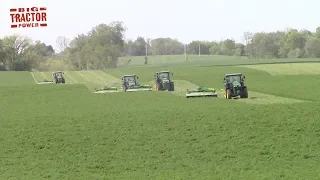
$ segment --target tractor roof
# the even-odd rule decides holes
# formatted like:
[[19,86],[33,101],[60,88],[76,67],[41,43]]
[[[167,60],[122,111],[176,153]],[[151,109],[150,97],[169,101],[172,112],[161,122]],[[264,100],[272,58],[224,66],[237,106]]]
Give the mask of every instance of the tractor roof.
[[170,71],[158,71],[160,72],[156,72],[159,73],[170,73]]
[[241,73],[234,73],[230,74],[225,74],[225,76],[238,76],[243,74]]
[[132,75],[125,75],[122,77],[128,77],[137,76],[134,74],[130,74]]

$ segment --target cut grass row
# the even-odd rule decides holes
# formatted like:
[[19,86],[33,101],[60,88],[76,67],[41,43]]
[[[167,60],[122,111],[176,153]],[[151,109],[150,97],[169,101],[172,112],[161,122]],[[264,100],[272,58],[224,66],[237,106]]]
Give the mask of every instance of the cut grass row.
[[[121,81],[117,78],[106,73],[101,71],[66,71],[65,74],[67,84],[85,84],[89,90],[93,91],[95,87],[96,88],[101,87],[106,84],[115,86],[119,88],[121,87]],[[254,103],[259,104],[287,103],[293,103],[302,102],[301,100],[297,100],[290,98],[277,97],[277,96],[254,92],[255,91],[249,91],[250,95],[250,98],[246,100],[241,99],[240,102]],[[175,90],[172,94],[180,96],[185,96],[186,90],[189,89],[194,89],[199,86],[186,80],[175,80]],[[52,72],[37,72],[35,77],[44,79],[48,79],[48,77]],[[220,98],[224,98],[221,95],[220,89],[217,89]],[[148,84],[153,85],[155,81],[149,81]],[[140,77],[145,80],[146,77]]]
[[[106,72],[95,70],[97,71],[66,71],[64,75],[66,80],[66,84],[83,84],[87,86],[90,91],[94,90],[94,88],[99,88],[105,85],[115,85],[119,84],[120,80],[120,79],[114,77],[105,73]],[[52,72],[32,72],[36,82],[40,82],[44,80],[45,79],[51,80],[53,79],[52,74]]]

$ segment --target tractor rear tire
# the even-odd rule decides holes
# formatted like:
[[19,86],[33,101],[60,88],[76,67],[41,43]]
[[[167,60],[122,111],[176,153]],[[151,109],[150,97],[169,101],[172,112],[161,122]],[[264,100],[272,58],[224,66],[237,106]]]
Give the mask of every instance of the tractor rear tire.
[[161,91],[162,89],[161,84],[159,83],[156,84],[156,89],[157,91]]
[[244,88],[242,94],[243,92],[243,98],[248,98],[248,93],[247,88]]
[[230,89],[227,89],[226,95],[227,99],[232,99],[232,94]]
[[123,84],[122,88],[125,93],[127,90],[126,86],[124,85]]
[[170,91],[174,91],[174,84],[172,82],[169,90]]

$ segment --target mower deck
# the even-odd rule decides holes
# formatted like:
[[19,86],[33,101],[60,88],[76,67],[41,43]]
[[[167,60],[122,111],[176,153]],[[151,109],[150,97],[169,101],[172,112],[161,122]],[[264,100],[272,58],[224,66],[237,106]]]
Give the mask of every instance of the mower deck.
[[38,84],[51,84],[55,82],[53,81],[44,81],[37,83]]
[[215,89],[213,88],[199,87],[195,90],[190,91],[188,89],[186,95],[187,98],[192,97],[216,97],[218,96]]
[[127,89],[126,93],[127,92],[132,92],[145,91],[152,91],[152,88],[138,88],[134,89]]
[[187,98],[192,97],[216,97],[218,96],[217,93],[211,92],[189,92],[191,93],[187,93],[186,96]]
[[119,92],[116,90],[99,90],[95,92],[93,93],[110,93]]

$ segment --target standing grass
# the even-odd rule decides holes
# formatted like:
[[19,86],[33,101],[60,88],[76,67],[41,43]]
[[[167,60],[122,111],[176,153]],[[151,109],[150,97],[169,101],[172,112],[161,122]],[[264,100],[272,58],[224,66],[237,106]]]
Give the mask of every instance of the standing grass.
[[251,65],[241,66],[243,67],[255,69],[265,71],[272,75],[301,75],[299,74],[306,75],[319,75],[320,73],[319,68],[320,70],[320,63],[288,63],[286,64],[273,64],[255,65]]
[[21,71],[16,72],[10,71],[0,71],[0,86],[15,86],[20,85],[35,84],[35,82],[33,78],[30,73],[31,72]]
[[102,94],[92,94],[82,85],[66,85],[62,86],[50,85],[42,86],[34,85],[21,88],[15,87],[1,88],[0,92],[3,96],[0,113],[6,115],[0,120],[1,142],[0,179],[20,178],[27,179],[179,179],[273,179],[281,178],[292,179],[316,179],[320,178],[318,169],[320,160],[318,151],[320,145],[318,141],[319,131],[319,120],[318,103],[311,103],[261,105],[240,103],[223,99],[187,99],[177,96],[173,96],[169,93],[149,92]]
[[[162,66],[175,66],[179,67],[184,66],[202,66],[225,65],[223,66],[229,65],[233,66],[237,65],[260,64],[267,64],[288,63],[311,62],[319,63],[320,59],[316,58],[295,58],[273,59],[249,59],[245,57],[238,58],[234,56],[209,55],[200,55],[202,56],[194,55],[188,55],[187,62],[184,55],[163,55],[161,56],[148,56],[148,63],[146,66],[144,63],[144,56],[122,57],[119,58],[119,66],[139,66],[143,67]],[[132,63],[127,64],[130,57]]]

